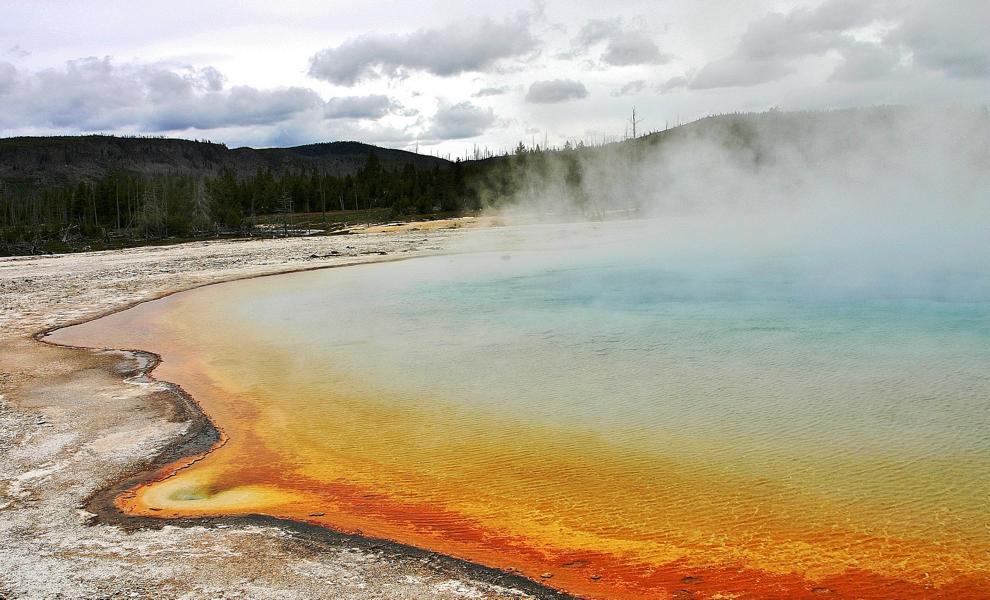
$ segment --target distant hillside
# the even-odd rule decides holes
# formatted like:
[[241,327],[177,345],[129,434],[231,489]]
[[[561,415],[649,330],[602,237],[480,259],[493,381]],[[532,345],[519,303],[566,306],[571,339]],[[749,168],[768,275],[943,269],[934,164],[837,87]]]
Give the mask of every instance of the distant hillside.
[[247,177],[262,169],[269,169],[277,174],[313,170],[333,176],[354,175],[374,152],[386,170],[411,164],[420,169],[449,163],[439,158],[355,142],[331,142],[287,148],[254,149],[246,148],[229,149],[221,144],[178,139],[104,136],[93,136],[25,137],[0,139],[0,180],[38,183],[45,185],[71,185],[99,180],[114,171],[125,171],[140,175],[175,175],[214,176],[224,169],[230,169],[239,178]]
[[[784,188],[801,194],[803,179],[837,183],[854,180],[868,186],[878,172],[910,175],[920,166],[979,175],[958,180],[982,190],[990,168],[990,112],[984,106],[970,109],[916,109],[904,107],[876,107],[833,111],[720,115],[631,139],[598,145],[568,142],[561,148],[517,147],[512,154],[452,163],[438,158],[351,142],[337,142],[288,148],[254,149],[187,140],[98,136],[0,139],[0,254],[24,254],[116,246],[158,240],[214,236],[274,234],[272,224],[282,223],[281,234],[289,234],[291,222],[300,231],[333,231],[352,218],[384,220],[485,210],[517,210],[537,219],[600,219],[651,215],[660,207],[740,198],[746,183],[763,191],[745,190],[752,197],[772,198]],[[932,177],[937,188],[949,177]]]

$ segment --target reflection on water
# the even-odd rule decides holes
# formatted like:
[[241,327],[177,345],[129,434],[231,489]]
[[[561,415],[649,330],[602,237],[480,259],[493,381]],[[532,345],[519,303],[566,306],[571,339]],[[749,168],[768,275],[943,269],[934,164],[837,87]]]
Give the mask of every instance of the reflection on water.
[[62,343],[150,349],[164,355],[156,377],[179,383],[199,401],[229,439],[224,448],[120,499],[123,508],[155,516],[262,513],[287,516],[420,546],[525,574],[582,595],[629,598],[687,590],[699,598],[821,597],[987,598],[990,567],[990,304],[901,296],[813,293],[785,269],[767,269],[758,276],[714,269],[701,277],[665,264],[617,255],[512,252],[445,257],[264,278],[193,290],[55,334]]

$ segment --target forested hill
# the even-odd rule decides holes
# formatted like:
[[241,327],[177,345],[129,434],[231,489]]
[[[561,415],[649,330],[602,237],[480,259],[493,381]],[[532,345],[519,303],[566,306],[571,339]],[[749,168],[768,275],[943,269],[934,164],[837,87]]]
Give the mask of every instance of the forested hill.
[[818,112],[735,114],[708,117],[692,123],[628,139],[590,144],[568,140],[561,147],[517,146],[512,153],[485,159],[449,162],[434,157],[351,142],[339,142],[278,149],[229,149],[220,144],[172,139],[106,137],[18,138],[0,140],[0,255],[63,251],[207,236],[273,234],[272,224],[281,224],[281,232],[341,229],[346,222],[382,220],[477,211],[483,208],[529,211],[551,219],[583,218],[600,219],[649,215],[652,204],[679,202],[686,193],[710,198],[736,195],[740,182],[768,182],[785,171],[781,181],[794,181],[794,176],[845,173],[855,157],[866,169],[891,169],[896,158],[901,167],[942,148],[943,156],[930,158],[940,168],[967,168],[985,178],[990,171],[990,111],[985,107],[937,110],[902,107],[875,107]]
[[353,175],[364,165],[370,153],[375,153],[383,167],[393,170],[409,164],[421,169],[449,164],[440,158],[398,150],[377,147],[357,142],[331,142],[294,147],[261,149],[245,148],[228,149],[225,145],[208,142],[178,139],[92,135],[84,136],[0,138],[0,181],[64,186],[95,182],[116,171],[123,171],[146,177],[159,175],[214,176],[227,169],[240,179],[263,170],[277,174],[314,171],[333,176]]

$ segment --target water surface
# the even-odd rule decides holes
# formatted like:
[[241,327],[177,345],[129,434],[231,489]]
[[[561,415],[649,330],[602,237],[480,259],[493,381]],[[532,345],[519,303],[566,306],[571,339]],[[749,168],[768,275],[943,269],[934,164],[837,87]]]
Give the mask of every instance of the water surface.
[[788,268],[765,265],[757,271],[712,267],[703,276],[660,259],[586,248],[580,251],[500,252],[429,258],[244,280],[185,292],[54,334],[64,344],[153,350],[164,357],[155,377],[178,383],[195,397],[225,434],[226,444],[198,461],[184,461],[118,500],[125,511],[158,517],[259,513],[288,517],[428,548],[526,575],[566,590],[595,597],[674,597],[686,589],[699,598],[839,597],[860,598],[990,598],[990,304],[979,299],[827,288]]

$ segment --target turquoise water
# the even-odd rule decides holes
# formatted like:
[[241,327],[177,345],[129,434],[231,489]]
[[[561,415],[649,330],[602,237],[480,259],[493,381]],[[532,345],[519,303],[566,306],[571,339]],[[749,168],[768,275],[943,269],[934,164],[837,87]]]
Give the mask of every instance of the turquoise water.
[[[308,367],[331,379],[340,372],[367,374],[367,391],[416,404],[429,397],[464,408],[591,433],[616,443],[699,463],[700,469],[714,462],[750,473],[773,472],[787,463],[805,484],[835,488],[855,482],[857,497],[896,494],[938,496],[973,517],[987,506],[990,478],[990,303],[892,295],[879,284],[874,290],[822,284],[792,270],[764,265],[759,272],[726,262],[716,268],[673,268],[657,260],[591,249],[555,252],[496,252],[299,275],[277,281],[264,293],[237,304],[244,315],[267,315],[268,343],[296,354],[322,357]],[[914,473],[952,460],[953,491],[940,479],[929,488],[889,465],[909,465]]]
[[655,426],[747,436],[772,436],[781,444],[829,440],[880,451],[893,445],[924,452],[918,438],[932,440],[931,451],[988,451],[990,373],[990,303],[954,302],[917,298],[812,298],[786,277],[691,277],[650,262],[573,259],[578,265],[559,264],[559,257],[521,253],[494,253],[303,275],[306,284],[279,288],[239,305],[246,315],[270,315],[270,326],[299,343],[341,349],[331,366],[381,374],[372,381],[401,381],[400,393],[459,398],[457,402],[537,419],[592,427]]
[[[731,590],[740,566],[747,572],[743,589],[771,589],[797,573],[794,591],[824,579],[864,598],[927,597],[928,584],[964,586],[942,597],[980,598],[990,566],[990,290],[984,268],[945,270],[932,261],[925,270],[868,260],[855,264],[783,254],[739,255],[706,245],[656,244],[642,237],[578,236],[533,250],[530,238],[513,248],[268,277],[200,288],[65,331],[71,344],[155,349],[164,355],[159,373],[189,390],[230,437],[226,445],[176,476],[142,489],[132,510],[173,511],[173,515],[260,512],[350,528],[498,566],[519,564],[531,578],[551,569],[564,588],[627,598],[675,586],[688,564],[718,591]],[[576,556],[588,563],[573,572],[560,570]],[[602,570],[612,577],[605,588],[589,577]]]

